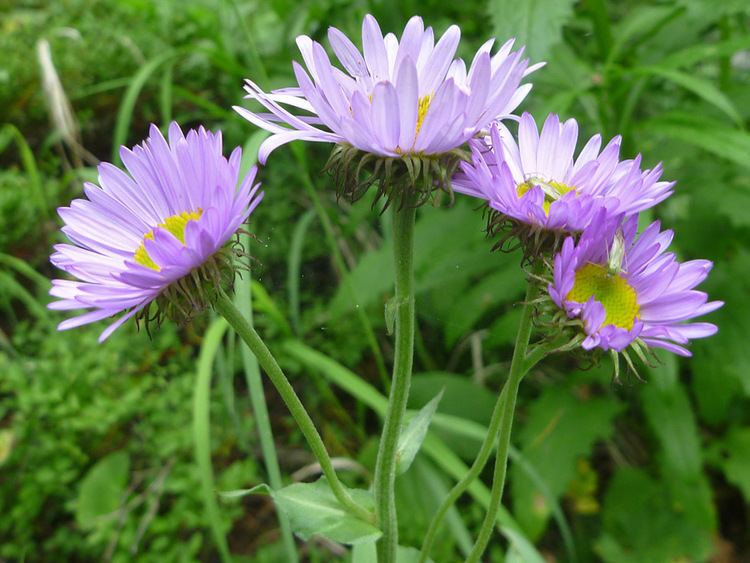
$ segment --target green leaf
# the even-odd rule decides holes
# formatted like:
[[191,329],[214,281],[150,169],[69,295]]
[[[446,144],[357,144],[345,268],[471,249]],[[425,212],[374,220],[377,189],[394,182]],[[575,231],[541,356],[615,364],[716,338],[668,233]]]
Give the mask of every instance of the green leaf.
[[702,418],[712,423],[724,422],[731,412],[730,405],[739,398],[750,396],[750,351],[746,336],[750,330],[750,302],[747,298],[750,288],[750,251],[738,250],[734,256],[712,272],[702,290],[707,291],[712,299],[724,300],[726,305],[706,319],[720,327],[718,333],[705,341],[696,342],[693,347],[696,354],[691,365],[694,376],[693,387]]
[[[457,203],[447,214],[445,209],[436,209],[428,206],[422,207],[414,231],[414,261],[417,296],[433,289],[444,290],[445,284],[461,282],[458,292],[475,276],[494,270],[496,264],[488,260],[489,248],[482,231],[482,219],[468,203]],[[357,303],[353,302],[346,283],[340,284],[336,294],[329,304],[328,312],[333,319],[353,310],[355,306],[366,308],[385,301],[383,297],[392,291],[393,275],[392,241],[387,239],[379,249],[364,254],[348,275],[349,282],[357,289]],[[466,234],[461,237],[454,236],[458,232]]]
[[300,218],[296,224],[293,231],[287,262],[287,279],[289,307],[291,323],[295,333],[299,333],[300,329],[300,269],[302,261],[302,251],[307,235],[308,230],[315,216],[315,209],[308,209]]
[[49,213],[47,199],[44,186],[38,168],[34,154],[25,137],[15,125],[9,123],[4,125],[0,129],[0,153],[4,152],[7,145],[11,140],[15,140],[20,159],[27,173],[29,184],[30,197],[34,199],[37,206],[37,209],[43,218],[49,218]]
[[[374,541],[382,535],[381,531],[373,525],[357,518],[344,510],[323,478],[313,483],[299,483],[288,486],[271,493],[278,508],[288,516],[293,530],[301,537],[306,540],[315,535],[319,535],[340,543],[352,545]],[[349,491],[355,501],[361,505],[370,508],[374,505],[371,494],[363,490],[353,489]]]
[[[589,456],[595,441],[608,438],[612,434],[614,418],[622,410],[622,406],[611,397],[600,397],[583,400],[570,390],[560,386],[548,387],[530,406],[526,423],[518,434],[523,458],[534,467],[549,489],[549,493],[558,497],[566,492],[576,473],[576,465],[580,458]],[[523,470],[522,464],[513,464],[511,468],[511,489],[514,512],[525,532],[532,540],[541,536],[552,513],[552,508],[529,474]]]
[[711,534],[685,515],[683,511],[673,501],[663,485],[650,477],[643,470],[622,466],[612,478],[605,496],[603,515],[604,533],[595,545],[595,550],[605,563],[662,563],[668,561],[704,561],[712,550]]
[[91,528],[97,525],[102,519],[113,515],[123,502],[128,480],[130,461],[127,452],[120,451],[111,454],[98,461],[88,472],[82,480],[76,504],[76,522],[83,528]]
[[446,343],[450,346],[454,345],[458,339],[470,331],[477,321],[489,310],[493,310],[501,304],[508,303],[522,296],[525,288],[525,279],[519,270],[517,261],[513,260],[499,261],[497,271],[491,272],[478,283],[457,295],[447,315],[449,321],[445,321],[445,333]]
[[[374,542],[371,543],[361,543],[354,546],[352,550],[352,563],[377,563],[377,555],[376,546]],[[420,551],[412,547],[397,546],[396,563],[417,563],[419,560]],[[429,558],[425,561],[429,563],[433,563],[433,559]]]
[[181,53],[172,49],[169,49],[160,53],[145,63],[133,76],[120,104],[114,129],[112,162],[117,164],[121,163],[119,153],[120,147],[126,143],[127,135],[131,125],[138,97],[150,76],[161,66],[167,63],[172,64]]
[[683,142],[700,148],[750,169],[750,134],[741,130],[717,125],[715,121],[698,115],[680,112],[671,112],[640,123],[639,128],[642,132]]
[[721,441],[712,445],[709,451],[710,461],[722,469],[728,481],[739,488],[747,502],[750,502],[750,427],[733,427]]
[[397,473],[402,474],[408,470],[411,465],[423,442],[426,435],[433,416],[443,395],[444,390],[442,390],[414,416],[410,419],[405,428],[403,428],[398,438],[396,455]]
[[613,29],[614,42],[607,59],[607,64],[619,60],[623,54],[628,52],[627,46],[632,48],[642,42],[655,37],[656,32],[682,11],[681,7],[653,5],[646,5],[634,6],[632,10],[628,10],[623,18]]
[[518,45],[525,45],[532,62],[537,62],[548,57],[552,49],[562,39],[562,29],[573,14],[573,0],[526,0],[522,2],[511,0],[490,0],[489,5],[490,15],[492,19],[494,34],[502,41],[515,36]]
[[[464,375],[436,372],[418,373],[413,377],[409,400],[409,405],[413,407],[424,404],[431,399],[436,389],[444,388],[445,392],[440,405],[440,412],[435,414],[430,431],[436,434],[462,459],[472,459],[477,453],[497,398],[496,393],[484,387],[477,385]],[[467,433],[475,432],[476,439],[467,439]],[[477,423],[471,428],[467,427],[467,422]]]
[[255,494],[271,494],[272,490],[267,484],[263,483],[248,489],[240,489],[225,491],[219,491],[218,493],[223,499],[232,500]]
[[210,406],[211,383],[214,361],[218,352],[221,342],[228,325],[222,317],[212,322],[206,331],[199,355],[193,393],[193,437],[196,461],[201,485],[201,491],[206,515],[214,540],[221,556],[222,561],[229,562],[231,558],[221,519],[221,515],[215,496],[215,483],[211,457]]
[[[287,341],[284,346],[285,352],[305,365],[317,370],[336,385],[371,408],[382,417],[387,407],[387,399],[371,385],[335,361],[297,341]],[[421,448],[441,469],[456,480],[462,479],[469,467],[447,445],[429,430]],[[451,429],[463,432],[465,436],[480,442],[486,436],[487,428],[466,420],[435,413],[434,418],[434,425],[442,424],[444,429]],[[474,481],[467,490],[484,509],[488,506],[490,494],[486,486],[478,481]],[[500,525],[520,529],[506,509],[501,506],[497,515],[497,520]]]
[[745,34],[714,43],[710,43],[693,45],[679,51],[670,54],[659,61],[659,66],[676,68],[689,66],[697,63],[716,58],[730,56],[739,51],[746,49],[750,49],[750,34]]
[[642,74],[660,77],[669,81],[695,94],[724,113],[738,125],[741,127],[743,123],[743,119],[734,105],[728,97],[709,81],[692,74],[670,68],[658,66],[650,66],[648,67],[638,67],[632,70],[637,74]]
[[445,393],[440,405],[440,413],[466,419],[487,426],[490,420],[492,411],[496,402],[497,395],[494,391],[478,385],[461,373],[435,372],[422,372],[414,374],[409,399],[409,404],[412,409],[417,405],[424,404],[433,397],[435,389],[444,389]]
[[684,514],[684,519],[693,522],[709,535],[716,527],[711,488],[702,468],[703,464],[699,439],[699,431],[687,393],[678,378],[677,360],[670,354],[661,354],[666,369],[662,368],[662,376],[652,378],[650,382],[642,387],[641,394],[644,414],[660,445],[660,472],[666,483],[665,491],[669,494],[672,504]]

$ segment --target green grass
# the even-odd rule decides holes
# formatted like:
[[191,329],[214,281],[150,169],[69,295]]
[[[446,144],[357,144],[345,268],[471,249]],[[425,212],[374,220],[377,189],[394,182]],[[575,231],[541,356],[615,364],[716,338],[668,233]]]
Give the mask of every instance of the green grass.
[[[709,319],[721,327],[718,336],[692,345],[693,359],[667,360],[639,381],[613,385],[607,361],[591,368],[566,358],[553,358],[536,367],[521,387],[508,486],[487,560],[534,560],[629,562],[708,561],[721,550],[741,561],[750,558],[750,358],[745,335],[750,333],[750,30],[750,8],[743,2],[614,0],[494,0],[342,3],[335,0],[253,2],[234,0],[22,2],[6,9],[0,29],[0,145],[0,514],[0,559],[19,560],[289,560],[291,548],[310,561],[348,560],[326,543],[293,541],[268,496],[247,495],[224,503],[216,492],[293,483],[296,472],[314,462],[281,402],[266,384],[267,425],[260,419],[257,371],[237,343],[220,335],[222,326],[200,319],[188,327],[163,326],[151,339],[128,325],[101,346],[96,343],[99,326],[59,334],[53,328],[64,316],[47,309],[49,278],[59,276],[47,261],[53,244],[64,241],[54,209],[81,195],[81,180],[96,181],[94,167],[81,168],[50,118],[35,56],[38,38],[49,40],[54,64],[78,122],[83,147],[98,159],[119,161],[119,147],[144,139],[151,121],[165,130],[168,120],[222,130],[226,147],[244,146],[248,166],[263,135],[230,109],[243,101],[242,79],[249,76],[267,90],[294,84],[290,60],[301,60],[293,38],[302,33],[324,42],[330,24],[357,38],[363,14],[373,12],[385,30],[397,32],[414,12],[441,32],[453,22],[463,28],[460,55],[467,57],[490,36],[519,35],[534,60],[546,60],[523,107],[542,121],[548,111],[580,120],[581,136],[622,134],[625,157],[642,153],[647,168],[663,162],[665,179],[677,181],[674,196],[648,214],[676,232],[673,248],[681,259],[708,258],[716,265],[704,289],[728,304]],[[259,174],[267,196],[249,222],[252,273],[237,286],[244,300],[252,294],[253,321],[281,362],[339,464],[348,487],[368,488],[393,353],[383,310],[392,292],[388,217],[364,200],[353,205],[338,200],[323,169],[330,147],[297,143],[277,150]],[[490,254],[480,210],[460,197],[454,207],[420,208],[415,233],[419,336],[411,409],[419,409],[444,386],[446,390],[420,455],[398,483],[402,543],[417,547],[441,498],[472,462],[508,367],[522,286],[517,255]],[[432,553],[436,562],[455,561],[469,550],[484,515],[491,469],[485,471],[449,516]],[[113,461],[127,459],[125,482],[105,489],[102,507],[119,507],[80,521],[98,471]],[[278,455],[278,475],[268,461],[271,435]]]

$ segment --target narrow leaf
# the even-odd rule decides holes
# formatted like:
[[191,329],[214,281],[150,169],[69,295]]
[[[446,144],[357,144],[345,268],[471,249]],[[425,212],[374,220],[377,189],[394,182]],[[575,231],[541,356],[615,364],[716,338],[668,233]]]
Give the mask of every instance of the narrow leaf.
[[240,489],[225,491],[219,491],[218,493],[223,499],[232,500],[255,494],[271,494],[271,489],[267,484],[263,483],[248,489]]
[[407,471],[411,465],[424,440],[433,416],[443,395],[444,390],[441,390],[438,395],[425,405],[415,416],[410,419],[408,423],[399,436],[396,455],[397,473],[401,474]]
[[634,68],[635,73],[660,77],[673,83],[695,94],[724,113],[738,125],[742,126],[743,120],[737,109],[729,98],[715,86],[710,82],[693,74],[689,74],[675,69],[658,66]]

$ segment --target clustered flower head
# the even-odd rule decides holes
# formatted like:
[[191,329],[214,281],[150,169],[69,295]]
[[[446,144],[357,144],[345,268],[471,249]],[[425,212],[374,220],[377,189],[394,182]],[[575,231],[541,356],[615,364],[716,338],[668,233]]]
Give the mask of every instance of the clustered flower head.
[[453,187],[456,191],[485,200],[492,211],[489,230],[496,231],[506,227],[510,235],[530,245],[532,252],[538,250],[539,244],[530,244],[550,238],[558,239],[569,233],[580,233],[591,223],[599,210],[604,208],[611,214],[622,214],[627,217],[649,208],[664,200],[671,194],[674,183],[659,181],[662,171],[660,164],[652,170],[641,171],[641,155],[632,160],[619,160],[621,138],[617,135],[601,150],[602,137],[595,134],[574,158],[578,135],[578,123],[573,119],[561,122],[556,114],[548,115],[540,134],[532,116],[524,112],[518,125],[518,143],[503,123],[493,123],[489,137],[472,141],[472,162],[464,162]]
[[468,68],[463,60],[454,58],[460,39],[460,29],[453,24],[436,42],[432,28],[425,28],[421,17],[410,18],[399,40],[392,32],[384,36],[375,18],[367,15],[362,25],[362,52],[338,28],[329,28],[327,39],[342,68],[333,66],[323,46],[306,36],[297,37],[297,43],[307,70],[295,61],[292,66],[299,86],[266,93],[252,81],[247,81],[247,97],[260,103],[269,113],[257,113],[241,107],[234,108],[250,122],[273,133],[260,147],[259,160],[264,164],[271,151],[283,144],[296,140],[337,143],[329,165],[344,191],[356,199],[373,182],[383,190],[392,190],[395,183],[400,189],[413,188],[423,177],[422,191],[432,191],[434,183],[448,184],[463,145],[495,120],[508,116],[528,94],[532,85],[520,85],[521,79],[542,65],[529,66],[522,49],[512,51],[514,40],[509,40],[492,56],[493,40],[487,41],[477,52]]
[[[227,160],[222,154],[222,136],[199,128],[184,135],[177,123],[171,123],[167,142],[157,127],[152,125],[149,138],[131,150],[122,147],[120,155],[128,173],[107,162],[98,166],[99,184],[84,184],[85,198],[77,199],[58,211],[65,224],[62,229],[73,244],[57,244],[51,262],[77,279],[55,279],[50,294],[59,299],[49,305],[51,309],[65,310],[90,309],[59,324],[61,331],[124,313],[101,334],[101,342],[132,316],[148,319],[164,316],[184,321],[211,304],[217,289],[231,284],[234,276],[232,253],[226,245],[262,199],[254,167],[244,178],[240,178],[241,149],[235,149]],[[158,307],[156,311],[149,311],[154,301]]]
[[[636,236],[638,214],[670,197],[675,183],[661,180],[662,166],[643,170],[640,157],[621,160],[619,135],[602,147],[601,135],[593,135],[577,154],[578,122],[549,114],[540,132],[531,114],[511,115],[532,88],[521,80],[542,65],[531,65],[510,39],[492,55],[493,40],[481,46],[468,66],[455,57],[461,31],[453,25],[437,40],[419,16],[410,19],[399,39],[390,32],[384,36],[376,20],[368,14],[363,21],[361,51],[340,30],[329,28],[328,39],[341,67],[334,67],[322,45],[303,35],[296,40],[306,67],[292,63],[298,86],[267,93],[249,79],[245,90],[266,112],[235,108],[245,119],[273,134],[259,147],[259,161],[264,165],[273,149],[295,140],[334,143],[328,166],[340,190],[354,200],[373,184],[382,196],[399,198],[400,205],[418,205],[436,189],[447,188],[485,201],[490,211],[489,234],[501,234],[500,247],[510,238],[523,246],[537,283],[540,279],[558,329],[576,331],[567,347],[623,353],[631,368],[630,349],[643,359],[650,346],[689,356],[688,341],[716,333],[715,325],[693,320],[722,306],[694,288],[705,279],[713,264],[703,259],[680,263],[668,249],[673,235],[656,221]],[[86,196],[59,210],[71,243],[58,245],[51,261],[78,280],[53,280],[54,309],[90,309],[60,324],[61,330],[125,313],[102,333],[102,340],[131,316],[148,319],[150,304],[157,303],[157,316],[186,318],[212,303],[214,292],[234,279],[228,242],[262,198],[253,169],[240,179],[240,149],[225,159],[220,136],[198,128],[185,136],[176,124],[170,125],[168,143],[155,126],[142,146],[120,152],[128,173],[108,163],[99,166],[99,185],[85,184]],[[517,141],[503,120],[518,121]]]
[[691,339],[709,337],[718,330],[712,323],[690,321],[715,310],[724,304],[719,301],[708,301],[708,294],[694,289],[706,278],[713,264],[706,260],[696,260],[680,263],[668,249],[673,237],[672,230],[661,231],[659,221],[652,223],[636,237],[637,217],[620,222],[600,213],[577,241],[569,236],[554,259],[553,278],[547,289],[551,299],[569,319],[576,319],[585,336],[580,345],[585,350],[599,349],[621,352],[632,346],[640,356],[645,346],[662,348],[683,356],[691,355],[684,346]]

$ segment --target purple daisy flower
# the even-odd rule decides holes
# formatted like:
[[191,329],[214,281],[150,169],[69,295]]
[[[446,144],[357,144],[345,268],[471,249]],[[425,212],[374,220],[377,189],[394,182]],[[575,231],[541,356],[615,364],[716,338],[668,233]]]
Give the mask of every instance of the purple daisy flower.
[[49,304],[49,308],[59,310],[91,309],[85,313],[61,322],[57,328],[66,330],[125,312],[121,317],[104,330],[99,340],[103,341],[127,320],[147,308],[150,303],[213,260],[262,199],[263,195],[255,181],[256,167],[243,178],[238,188],[241,148],[235,149],[227,160],[222,154],[222,136],[202,129],[192,130],[185,136],[177,124],[171,123],[167,142],[156,126],[152,125],[148,139],[132,150],[122,147],[120,155],[130,175],[109,163],[98,165],[99,185],[84,183],[85,199],[77,199],[58,211],[65,224],[62,229],[73,244],[57,244],[51,263],[79,280],[54,279],[50,294],[60,299]]
[[666,199],[672,192],[674,182],[660,182],[661,164],[650,170],[641,171],[641,155],[632,160],[619,161],[621,138],[616,136],[600,151],[602,140],[600,135],[593,136],[579,153],[578,158],[574,158],[578,135],[578,124],[573,118],[562,123],[554,113],[548,116],[540,134],[532,116],[525,112],[520,119],[517,144],[506,127],[498,122],[492,125],[489,139],[472,141],[473,163],[462,163],[462,171],[452,180],[455,191],[486,200],[492,209],[521,223],[527,224],[537,230],[572,232],[582,231],[594,218],[598,210],[604,207],[612,214],[633,215]]
[[[432,27],[425,28],[422,19],[416,16],[409,20],[399,41],[391,32],[384,37],[375,18],[367,14],[362,27],[363,54],[339,29],[329,27],[328,38],[343,70],[332,65],[323,47],[306,36],[297,37],[297,42],[307,69],[294,62],[293,66],[298,86],[266,93],[250,80],[246,81],[247,98],[256,100],[271,113],[256,113],[240,107],[234,109],[253,124],[274,134],[260,146],[259,161],[264,164],[269,154],[280,145],[296,140],[349,144],[365,152],[387,157],[442,154],[456,149],[487,126],[494,119],[505,117],[517,107],[531,89],[531,85],[518,86],[522,78],[543,65],[528,66],[528,60],[522,58],[523,48],[511,53],[514,40],[507,41],[494,56],[490,55],[494,40],[487,41],[476,54],[468,70],[463,60],[454,58],[460,37],[460,29],[453,24],[435,44]],[[281,104],[306,112],[298,116],[285,108]]]
[[708,337],[716,333],[718,327],[708,322],[687,322],[713,311],[724,305],[721,301],[709,302],[707,294],[693,289],[706,278],[713,265],[709,260],[695,260],[678,263],[673,252],[666,252],[673,237],[672,230],[660,231],[660,222],[651,223],[636,239],[637,216],[628,219],[620,226],[600,212],[576,244],[574,237],[568,237],[554,260],[553,282],[548,285],[549,297],[570,317],[582,320],[586,336],[581,345],[586,350],[598,348],[620,352],[637,340],[647,345],[664,349],[682,356],[691,356],[685,346],[691,339]]

